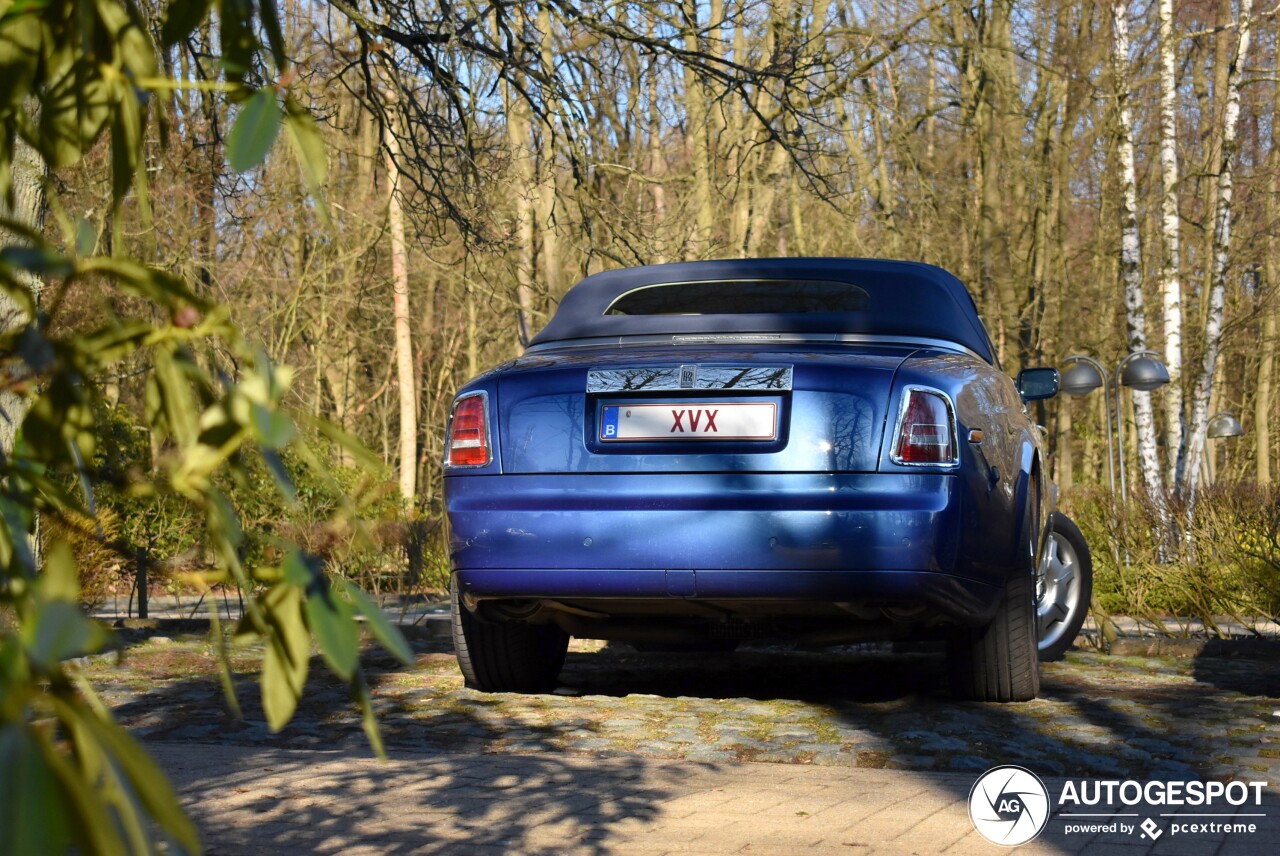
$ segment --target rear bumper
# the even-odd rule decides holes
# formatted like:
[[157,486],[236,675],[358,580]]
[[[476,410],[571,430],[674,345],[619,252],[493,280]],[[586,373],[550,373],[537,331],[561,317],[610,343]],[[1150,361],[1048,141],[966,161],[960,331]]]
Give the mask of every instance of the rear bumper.
[[755,604],[758,612],[769,613],[768,607],[806,603],[918,604],[963,624],[978,624],[989,620],[1001,589],[953,575],[916,571],[826,571],[696,570],[664,571],[647,569],[493,569],[456,571],[460,592],[469,603],[487,600],[551,600],[579,604],[606,603],[608,612],[618,611],[619,602],[636,602],[638,614],[662,614],[661,602],[675,599],[713,603],[721,606]]
[[955,568],[961,533],[960,484],[956,476],[940,474],[820,474],[723,473],[697,474],[449,476],[444,483],[451,537],[451,559],[464,594],[473,599],[683,599],[829,602],[873,598],[921,602],[960,620],[976,620],[988,614],[1004,582]]

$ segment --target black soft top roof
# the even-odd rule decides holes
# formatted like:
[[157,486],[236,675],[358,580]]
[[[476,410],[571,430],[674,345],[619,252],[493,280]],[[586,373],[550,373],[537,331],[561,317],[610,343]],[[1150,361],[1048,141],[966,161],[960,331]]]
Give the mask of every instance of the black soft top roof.
[[[579,282],[565,295],[555,315],[530,344],[537,345],[574,340],[643,335],[687,335],[736,333],[865,334],[941,339],[961,345],[994,364],[993,347],[968,291],[960,280],[941,268],[917,262],[840,258],[784,258],[700,261],[620,269],[592,275]],[[738,308],[727,308],[725,314],[616,314],[609,311],[622,296],[651,286],[699,283],[731,283],[736,280],[745,282],[782,281],[848,283],[865,290],[869,299],[854,311],[744,313]]]

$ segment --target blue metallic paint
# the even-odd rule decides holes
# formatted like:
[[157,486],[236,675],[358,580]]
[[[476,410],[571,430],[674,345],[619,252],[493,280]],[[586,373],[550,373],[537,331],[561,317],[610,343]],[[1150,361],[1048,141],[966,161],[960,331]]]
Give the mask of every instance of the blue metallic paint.
[[622,475],[505,476],[496,479],[454,478],[448,487],[453,557],[459,569],[504,568],[670,568],[849,571],[882,569],[950,572],[954,565],[960,526],[958,479],[943,475],[688,473],[684,474]]
[[[482,390],[489,394],[494,460],[488,467],[446,472],[445,489],[453,563],[461,589],[471,603],[482,600],[691,599],[827,603],[860,598],[897,598],[919,602],[960,624],[987,621],[1009,574],[1027,568],[1026,547],[1052,509],[1039,469],[1040,442],[1011,378],[972,354],[904,345],[735,345],[644,345],[541,350],[479,377],[459,394]],[[724,396],[723,400],[768,400],[781,406],[781,435],[767,442],[605,444],[597,440],[599,403],[628,399],[619,393],[586,394],[587,372],[594,367],[691,365],[793,365],[793,390]],[[895,465],[888,452],[904,389],[914,384],[939,389],[954,402],[961,460],[955,469]],[[663,401],[706,396],[706,390],[637,393],[634,400]],[[981,444],[965,442],[972,428],[984,432]]]

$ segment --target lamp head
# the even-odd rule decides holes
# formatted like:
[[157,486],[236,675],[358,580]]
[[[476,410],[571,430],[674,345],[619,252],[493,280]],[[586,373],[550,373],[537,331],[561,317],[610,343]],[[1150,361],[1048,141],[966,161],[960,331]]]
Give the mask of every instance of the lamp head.
[[1214,439],[1238,437],[1244,434],[1243,426],[1230,411],[1223,411],[1214,415],[1208,422],[1206,436]]
[[1124,368],[1121,375],[1121,385],[1140,391],[1151,391],[1171,382],[1167,367],[1160,361],[1149,356],[1143,355],[1132,359]]
[[1103,386],[1103,378],[1095,367],[1085,362],[1078,361],[1073,364],[1061,374],[1060,389],[1073,397],[1081,397]]

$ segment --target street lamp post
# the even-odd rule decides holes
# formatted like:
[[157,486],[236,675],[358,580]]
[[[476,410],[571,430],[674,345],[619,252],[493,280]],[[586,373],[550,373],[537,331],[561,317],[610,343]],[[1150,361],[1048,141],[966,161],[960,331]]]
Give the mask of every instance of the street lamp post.
[[1138,391],[1152,391],[1168,383],[1170,379],[1167,367],[1155,357],[1157,353],[1148,349],[1129,353],[1118,365],[1114,376],[1117,437],[1119,456],[1120,482],[1122,502],[1127,503],[1126,469],[1123,446],[1123,424],[1121,412],[1120,385],[1126,386]]
[[[1113,509],[1116,485],[1113,461],[1115,446],[1118,445],[1120,465],[1120,490],[1122,501],[1127,502],[1126,494],[1127,490],[1123,443],[1123,422],[1120,404],[1120,387],[1124,386],[1139,391],[1151,391],[1168,383],[1170,379],[1166,366],[1157,359],[1154,351],[1140,350],[1131,353],[1121,360],[1113,375],[1109,375],[1101,363],[1089,356],[1078,354],[1069,356],[1065,362],[1073,365],[1062,374],[1061,389],[1074,397],[1082,397],[1099,388],[1104,390],[1108,452],[1108,473]],[[1114,400],[1115,427],[1112,422],[1112,404]]]
[[[1061,374],[1061,390],[1074,397],[1082,397],[1099,388],[1108,389],[1110,382],[1109,377],[1103,365],[1091,357],[1077,354],[1069,356],[1065,362],[1073,365]],[[1107,457],[1107,465],[1110,491],[1114,508],[1115,480],[1113,461],[1113,431],[1111,421],[1110,401],[1105,401],[1104,411],[1106,415]],[[1104,393],[1104,398],[1110,397]]]

